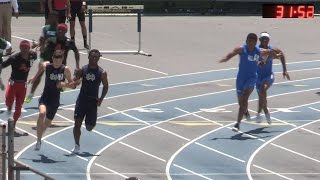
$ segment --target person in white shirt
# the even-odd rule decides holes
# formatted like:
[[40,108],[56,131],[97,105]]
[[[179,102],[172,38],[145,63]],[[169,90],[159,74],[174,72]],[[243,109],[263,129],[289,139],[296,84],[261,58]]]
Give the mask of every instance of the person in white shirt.
[[0,37],[4,39],[9,42],[11,42],[11,23],[12,13],[12,9],[13,7],[15,17],[18,18],[19,15],[18,6],[17,0],[0,0]]

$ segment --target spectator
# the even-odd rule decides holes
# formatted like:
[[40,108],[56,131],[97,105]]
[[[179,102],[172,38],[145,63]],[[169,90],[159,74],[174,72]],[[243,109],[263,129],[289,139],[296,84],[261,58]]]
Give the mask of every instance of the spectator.
[[18,7],[17,0],[0,0],[0,38],[2,38],[9,42],[11,42],[11,25],[12,11],[12,7],[14,10],[14,14],[17,19],[19,15],[18,11]]

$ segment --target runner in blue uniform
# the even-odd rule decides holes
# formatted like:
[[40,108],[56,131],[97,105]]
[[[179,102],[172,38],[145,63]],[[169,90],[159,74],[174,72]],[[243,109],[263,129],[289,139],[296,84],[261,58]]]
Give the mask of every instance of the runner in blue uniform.
[[282,64],[283,72],[283,78],[288,78],[286,79],[290,80],[290,77],[287,71],[285,58],[283,53],[282,50],[281,50],[277,48],[273,48],[270,44],[269,46],[270,35],[266,32],[262,32],[259,39],[260,43],[259,48],[268,49],[273,49],[273,51],[277,54],[275,55],[269,55],[265,65],[259,66],[257,71],[258,77],[256,84],[256,88],[259,96],[258,109],[256,118],[256,122],[259,123],[263,120],[260,114],[263,108],[265,115],[266,119],[269,124],[273,123],[272,122],[267,106],[267,91],[272,85],[274,81],[274,76],[272,68],[273,63],[273,59],[279,58]]
[[[34,150],[40,150],[41,146],[41,139],[46,129],[50,126],[60,104],[60,89],[64,87],[71,88],[76,88],[72,80],[71,75],[70,69],[66,66],[62,64],[64,57],[64,50],[56,50],[52,56],[53,62],[51,63],[47,61],[43,63],[42,68],[39,69],[37,73],[33,78],[28,81],[32,83],[45,71],[46,76],[45,79],[45,83],[43,92],[39,100],[39,115],[37,123],[37,142]],[[66,84],[65,79],[67,79],[67,83]]]
[[[90,131],[95,127],[97,119],[97,107],[100,106],[108,91],[108,87],[109,85],[107,76],[107,72],[101,68],[98,64],[99,59],[101,56],[100,52],[96,49],[92,49],[89,53],[89,61],[88,65],[83,66],[80,70],[76,71],[76,76],[74,81],[75,81],[77,85],[80,84],[80,79],[82,79],[82,85],[76,102],[74,116],[75,122],[73,131],[75,143],[75,148],[71,151],[74,153],[78,153],[80,149],[80,144],[81,126],[85,117],[85,125],[87,130]],[[99,99],[99,87],[102,81],[103,86],[102,93]]]
[[240,127],[240,123],[245,113],[248,119],[250,115],[247,110],[248,108],[248,99],[254,88],[257,78],[257,69],[259,64],[263,64],[265,63],[262,59],[261,55],[267,55],[271,53],[273,49],[265,49],[261,50],[256,46],[258,37],[253,33],[249,33],[246,40],[246,44],[242,46],[235,48],[232,52],[228,53],[225,57],[220,60],[220,63],[225,62],[229,60],[236,55],[240,55],[239,68],[236,81],[236,87],[238,99],[239,107],[237,122],[232,130],[235,131],[239,131]]

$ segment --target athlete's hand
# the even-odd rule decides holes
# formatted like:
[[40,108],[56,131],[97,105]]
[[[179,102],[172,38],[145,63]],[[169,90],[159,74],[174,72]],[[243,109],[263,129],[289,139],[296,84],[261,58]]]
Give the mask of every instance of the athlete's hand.
[[56,85],[56,87],[59,89],[63,89],[61,88],[65,87],[66,83],[63,81],[58,81]]
[[14,16],[15,16],[17,20],[19,16],[19,12],[14,12]]
[[67,16],[68,23],[70,21],[71,17],[71,13],[68,13]]
[[86,12],[87,8],[87,6],[83,5],[82,6],[82,7],[80,11],[82,12],[80,13],[85,12]]
[[289,80],[290,80],[290,77],[287,71],[286,71],[284,73],[283,71],[283,76],[284,80],[285,78]]
[[14,53],[15,51],[11,48],[13,47],[11,47],[7,49],[4,55],[4,56],[8,56]]
[[98,98],[97,99],[97,106],[100,106],[103,100],[104,99]]
[[34,76],[33,78],[29,79],[27,83],[29,84],[33,84],[35,80]]
[[257,65],[258,63],[258,66],[263,66],[267,63],[264,61],[258,61]]

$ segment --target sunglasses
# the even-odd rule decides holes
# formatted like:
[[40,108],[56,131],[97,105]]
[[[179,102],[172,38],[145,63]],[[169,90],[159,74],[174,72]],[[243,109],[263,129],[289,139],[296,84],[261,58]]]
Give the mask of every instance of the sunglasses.
[[62,55],[55,55],[52,57],[58,59],[59,57],[59,59],[63,57]]

